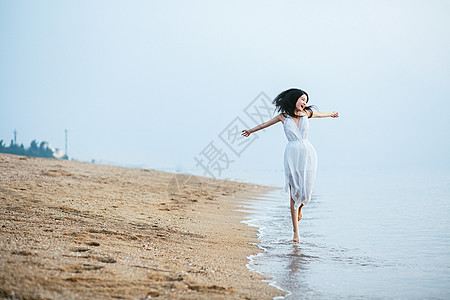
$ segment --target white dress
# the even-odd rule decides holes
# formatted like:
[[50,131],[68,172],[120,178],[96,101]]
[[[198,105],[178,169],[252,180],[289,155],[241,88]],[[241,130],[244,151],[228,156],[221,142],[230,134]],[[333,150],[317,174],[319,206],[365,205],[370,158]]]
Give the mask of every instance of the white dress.
[[317,154],[314,148],[308,139],[309,125],[309,121],[307,115],[302,115],[299,119],[299,127],[291,116],[287,115],[283,125],[288,142],[285,149],[284,158],[285,182],[284,192],[288,193],[290,189],[290,195],[295,202],[294,208],[296,209],[302,204],[306,205],[310,201],[317,171]]

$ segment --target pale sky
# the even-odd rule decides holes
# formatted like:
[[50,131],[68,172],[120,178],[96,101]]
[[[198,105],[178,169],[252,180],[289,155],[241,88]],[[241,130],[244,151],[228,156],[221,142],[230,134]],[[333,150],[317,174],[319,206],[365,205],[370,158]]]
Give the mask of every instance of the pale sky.
[[212,141],[234,161],[229,167],[231,171],[281,169],[286,139],[280,123],[259,134],[257,139],[238,157],[222,144],[219,135],[235,118],[245,116],[244,110],[262,91],[272,99],[283,90],[293,87],[304,89],[320,111],[339,111],[340,119],[310,119],[310,139],[319,154],[319,168],[376,167],[401,168],[407,166],[450,169],[450,54],[450,1],[155,1],[0,1],[0,136],[8,145],[16,128],[19,142],[28,147],[32,140],[45,141],[58,148],[64,148],[64,129],[69,131],[69,156],[84,161],[92,160],[167,170],[192,171],[197,163],[194,159]]

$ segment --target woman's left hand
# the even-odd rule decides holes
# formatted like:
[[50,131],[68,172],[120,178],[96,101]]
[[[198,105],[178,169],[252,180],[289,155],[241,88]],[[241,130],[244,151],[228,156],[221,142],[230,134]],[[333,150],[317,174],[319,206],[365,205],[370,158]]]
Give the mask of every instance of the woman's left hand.
[[242,136],[247,137],[251,134],[250,130],[242,130]]
[[331,115],[332,118],[336,118],[339,117],[338,112],[332,112]]

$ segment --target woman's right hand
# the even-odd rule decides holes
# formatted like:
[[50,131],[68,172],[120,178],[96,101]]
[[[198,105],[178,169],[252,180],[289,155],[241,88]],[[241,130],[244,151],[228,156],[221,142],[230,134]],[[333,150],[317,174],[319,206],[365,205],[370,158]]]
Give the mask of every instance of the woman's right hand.
[[250,130],[243,130],[242,132],[242,136],[247,137],[251,134]]
[[338,112],[333,111],[331,114],[331,117],[334,118],[340,117],[339,116]]

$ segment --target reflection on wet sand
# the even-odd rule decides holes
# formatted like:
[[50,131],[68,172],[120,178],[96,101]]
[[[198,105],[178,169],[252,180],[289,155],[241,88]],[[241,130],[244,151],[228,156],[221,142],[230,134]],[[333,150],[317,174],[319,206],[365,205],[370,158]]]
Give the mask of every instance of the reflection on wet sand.
[[309,264],[311,260],[318,259],[318,257],[316,256],[309,255],[305,253],[301,253],[307,251],[303,250],[301,245],[297,245],[295,244],[293,245],[292,246],[292,252],[288,255],[290,263],[289,264],[290,275],[293,276],[298,275],[296,274],[300,271],[304,271],[309,269]]

